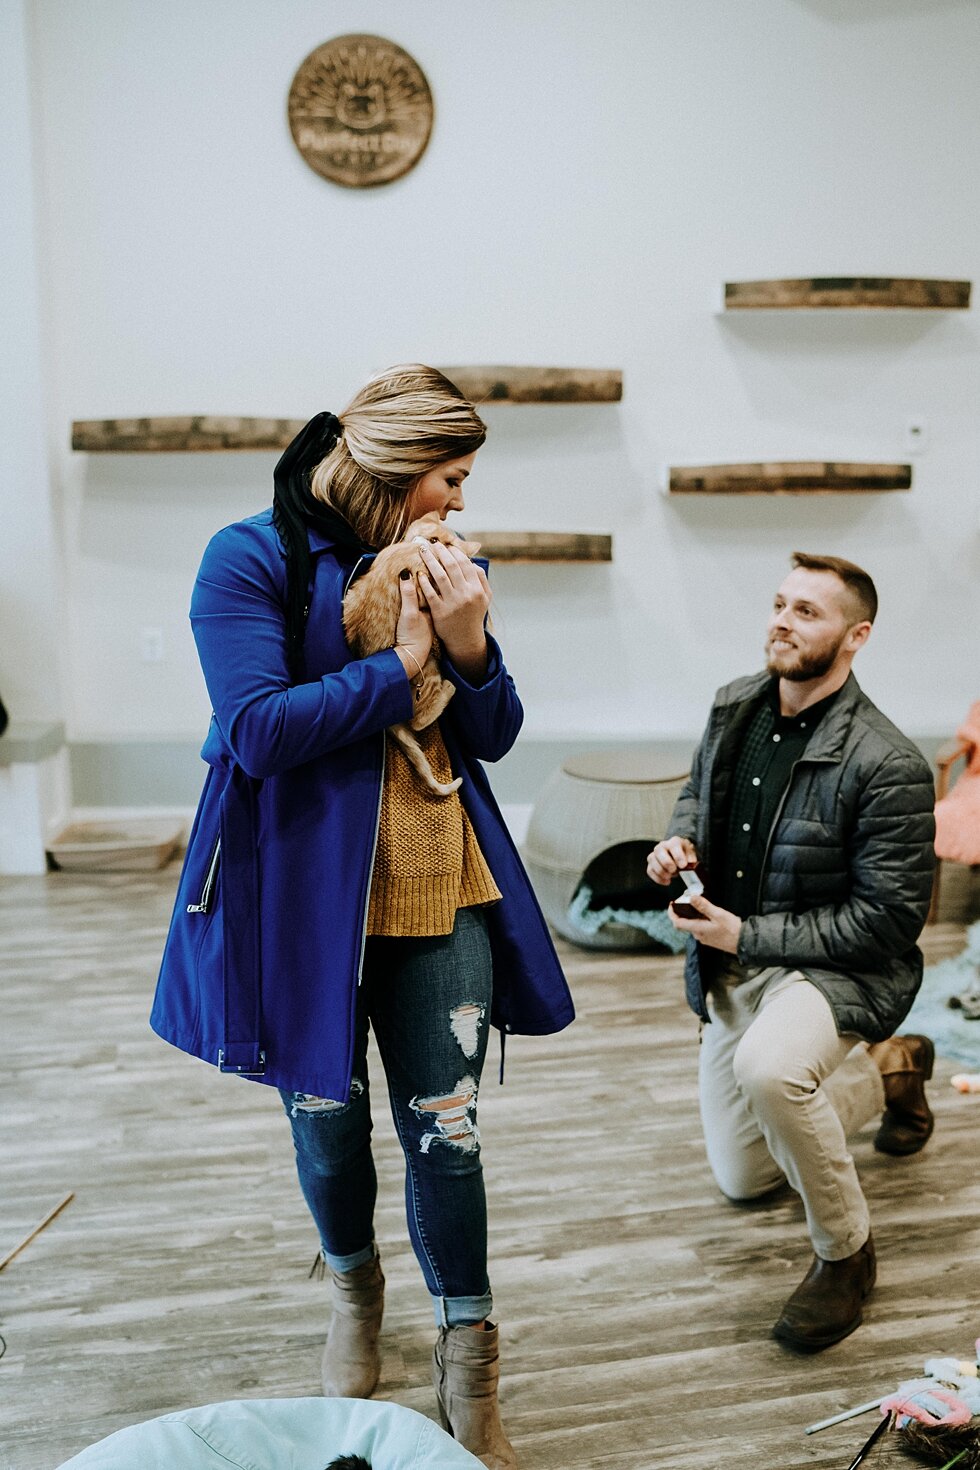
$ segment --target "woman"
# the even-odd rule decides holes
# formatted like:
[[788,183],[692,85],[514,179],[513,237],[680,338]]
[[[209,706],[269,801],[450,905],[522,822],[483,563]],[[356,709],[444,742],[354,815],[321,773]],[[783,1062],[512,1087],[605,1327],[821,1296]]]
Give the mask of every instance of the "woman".
[[[491,595],[483,570],[452,546],[424,545],[423,609],[412,577],[403,580],[395,647],[353,660],[342,629],[342,596],[369,553],[395,540],[420,514],[463,509],[463,482],[486,435],[485,425],[456,387],[434,369],[410,364],[372,378],[339,417],[321,413],[295,438],[276,467],[274,508],[218,532],[206,551],[192,600],[191,620],[215,714],[202,753],[210,768],[189,843],[150,1024],[163,1038],[219,1067],[278,1087],[291,1123],[301,1186],[318,1230],[335,1306],[322,1362],[325,1394],[367,1397],[377,1383],[383,1286],[372,1226],[376,1190],[366,1056],[369,1023],[381,1052],[395,1125],[405,1156],[409,1231],[439,1323],[433,1373],[442,1422],[464,1446],[498,1470],[517,1465],[496,1409],[497,1341],[486,1262],[486,1213],[475,1106],[491,1021],[504,1032],[550,1033],[571,1022],[573,1007],[551,940],[479,762],[504,756],[523,721],[520,703],[485,621]],[[439,722],[419,735],[439,779],[462,775],[460,793],[441,799],[423,791],[385,727],[411,718],[414,685],[435,630],[443,647],[443,673],[457,691]]]

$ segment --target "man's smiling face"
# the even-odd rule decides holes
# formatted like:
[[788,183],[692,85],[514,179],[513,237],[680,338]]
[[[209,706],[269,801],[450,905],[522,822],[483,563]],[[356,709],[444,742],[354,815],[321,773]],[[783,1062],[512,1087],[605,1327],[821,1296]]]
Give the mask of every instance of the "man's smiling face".
[[794,682],[821,678],[832,669],[845,648],[855,626],[863,621],[854,607],[849,589],[835,573],[796,567],[788,574],[777,592],[767,629],[766,665],[769,672]]

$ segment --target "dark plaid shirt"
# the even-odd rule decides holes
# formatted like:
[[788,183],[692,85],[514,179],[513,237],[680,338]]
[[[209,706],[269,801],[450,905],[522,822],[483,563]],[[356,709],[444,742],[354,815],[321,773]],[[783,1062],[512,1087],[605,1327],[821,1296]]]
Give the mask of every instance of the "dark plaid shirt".
[[737,758],[732,781],[724,859],[721,869],[724,880],[723,891],[715,901],[743,919],[758,912],[758,899],[770,832],[793,769],[822,717],[836,700],[839,690],[795,716],[782,716],[779,707],[779,680],[774,678],[748,725]]

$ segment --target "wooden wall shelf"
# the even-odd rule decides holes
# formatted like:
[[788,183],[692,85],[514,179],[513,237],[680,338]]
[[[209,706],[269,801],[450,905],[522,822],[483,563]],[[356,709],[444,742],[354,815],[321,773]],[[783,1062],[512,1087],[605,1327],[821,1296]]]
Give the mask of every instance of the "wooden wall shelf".
[[282,450],[307,420],[200,415],[74,421],[72,428],[72,449],[90,452],[130,453],[219,452],[250,450]]
[[439,369],[448,377],[478,406],[484,402],[519,404],[618,402],[622,397],[622,371],[613,369],[599,369],[511,366],[449,366]]
[[608,563],[612,561],[612,536],[607,534],[505,531],[467,531],[467,536],[480,543],[480,555],[497,562],[524,563],[558,562],[563,563]]
[[856,309],[943,310],[962,310],[970,307],[971,281],[909,278],[823,277],[816,278],[779,279],[724,283],[724,311],[747,310]]
[[[182,415],[73,421],[71,445],[74,450],[100,453],[215,452],[283,449],[305,423],[304,419],[204,415]],[[527,404],[616,402],[622,398],[622,374],[619,370],[490,366],[486,367],[449,367],[441,369],[475,403]]]
[[829,462],[770,462],[670,467],[668,487],[670,493],[802,493],[873,492],[910,489],[911,483],[911,466],[907,464],[880,464]]

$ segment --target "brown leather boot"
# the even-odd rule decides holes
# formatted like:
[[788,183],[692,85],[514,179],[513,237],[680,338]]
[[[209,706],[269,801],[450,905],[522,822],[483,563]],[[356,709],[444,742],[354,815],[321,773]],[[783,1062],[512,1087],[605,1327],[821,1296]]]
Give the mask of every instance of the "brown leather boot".
[[862,1304],[870,1294],[876,1280],[876,1261],[873,1241],[871,1235],[856,1253],[839,1261],[828,1261],[816,1256],[804,1280],[787,1301],[773,1329],[773,1336],[800,1351],[808,1352],[818,1351],[839,1341],[855,1330],[862,1320]]
[[503,1430],[499,1415],[497,1392],[499,1372],[497,1326],[482,1327],[460,1326],[441,1328],[433,1353],[433,1380],[442,1427],[490,1470],[517,1470],[518,1464],[515,1453]]
[[329,1272],[333,1311],[322,1359],[322,1389],[325,1396],[369,1398],[378,1381],[380,1370],[378,1343],[383,1310],[384,1280],[379,1259],[376,1255],[371,1261],[346,1273]]
[[934,1045],[928,1037],[911,1034],[903,1036],[896,1036],[870,1046],[869,1053],[881,1072],[885,1091],[886,1106],[881,1125],[874,1139],[874,1147],[879,1151],[894,1155],[907,1155],[921,1150],[934,1129],[934,1118],[925,1095],[925,1082],[932,1076],[934,1063]]

